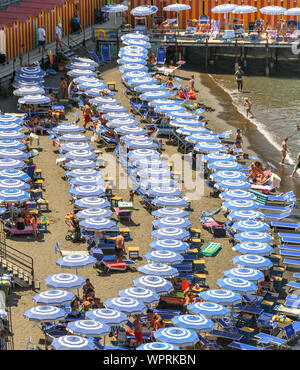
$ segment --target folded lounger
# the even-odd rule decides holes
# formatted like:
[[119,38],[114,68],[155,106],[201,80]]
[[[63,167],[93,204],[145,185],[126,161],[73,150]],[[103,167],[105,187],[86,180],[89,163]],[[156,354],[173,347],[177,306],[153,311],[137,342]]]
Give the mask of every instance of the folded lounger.
[[201,247],[200,253],[204,256],[212,256],[216,255],[221,248],[221,244],[220,243],[208,242],[202,249]]
[[294,205],[291,205],[284,207],[268,205],[261,205],[260,209],[266,209],[272,211],[278,211],[285,212],[294,207],[292,206]]
[[266,347],[260,348],[250,345],[234,341],[227,346],[229,347],[238,350],[264,350],[268,348]]

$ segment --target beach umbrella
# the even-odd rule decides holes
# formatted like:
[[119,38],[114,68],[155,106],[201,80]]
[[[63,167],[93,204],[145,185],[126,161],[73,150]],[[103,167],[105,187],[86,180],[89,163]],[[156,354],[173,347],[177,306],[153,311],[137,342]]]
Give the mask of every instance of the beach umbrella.
[[231,269],[224,271],[224,276],[230,278],[240,278],[244,279],[258,283],[259,282],[264,281],[264,274],[260,271],[258,269],[248,268],[231,268]]
[[[232,179],[236,180],[240,180],[245,181],[247,178],[247,176],[243,173],[239,171],[229,171],[223,170],[225,171],[217,171],[211,174],[210,177],[215,181],[219,181],[228,179],[232,180]],[[213,163],[212,161],[211,163]]]
[[102,90],[107,89],[107,84],[104,83],[99,80],[97,81],[99,82],[84,82],[78,85],[78,89],[82,91],[84,91],[92,89],[98,89]]
[[73,69],[67,72],[67,74],[68,76],[73,77],[83,77],[81,76],[88,77],[96,77],[97,75],[94,71],[90,70]]
[[110,333],[111,330],[109,326],[98,321],[90,320],[75,320],[77,321],[69,322],[67,325],[67,330],[73,334],[82,336],[87,337],[99,337],[104,336]]
[[183,127],[181,128],[196,127],[203,127],[203,123],[196,118],[196,116],[195,115],[195,119],[190,119],[178,118],[169,122],[169,125],[172,127],[178,128]]
[[195,314],[204,315],[205,317],[214,318],[222,318],[228,315],[229,311],[227,307],[216,303],[210,302],[197,302],[187,306],[187,308],[190,312]]
[[243,231],[241,232],[248,231],[267,232],[271,231],[270,230],[270,226],[267,224],[261,221],[253,220],[249,219],[251,220],[247,220],[236,222],[231,226],[233,230],[238,231]]
[[4,158],[15,159],[21,160],[28,159],[30,155],[30,153],[25,153],[18,149],[8,148],[6,149],[0,149],[0,158]]
[[178,111],[182,112],[186,112],[186,108],[183,107],[179,105],[176,105],[172,103],[171,105],[164,105],[156,106],[154,109],[155,112],[159,114],[163,114],[166,115],[170,113],[170,112],[172,113]]
[[148,36],[138,32],[132,32],[134,33],[129,33],[122,36],[121,37],[122,42],[125,39],[136,40],[140,40],[149,41],[149,37]]
[[188,206],[188,202],[184,199],[179,197],[173,196],[166,196],[162,197],[157,197],[157,198],[153,200],[153,203],[158,206],[164,206],[173,207],[171,206],[178,207],[184,207]]
[[160,218],[158,219],[153,221],[152,224],[155,228],[168,227],[191,228],[191,222],[186,218],[182,218],[178,217],[166,216],[168,217]]
[[72,69],[89,70],[94,70],[96,67],[96,65],[90,63],[80,62],[73,62],[65,65],[65,67],[68,69]]
[[26,173],[20,170],[16,169],[6,169],[0,171],[0,178],[1,180],[5,179],[20,180],[25,182],[32,181],[31,177]]
[[264,243],[269,243],[273,241],[273,237],[270,235],[264,232],[248,231],[240,233],[236,234],[235,234],[234,238],[242,242],[254,242],[252,241]]
[[265,217],[263,213],[262,212],[254,211],[255,210],[249,211],[244,211],[240,210],[242,211],[237,211],[229,213],[230,214],[226,217],[230,220],[233,221],[240,221],[252,219],[253,220],[263,220]]
[[203,160],[207,162],[220,161],[220,160],[223,161],[223,160],[228,161],[235,161],[235,157],[233,155],[224,153],[212,152],[214,153],[207,154],[203,156]]
[[90,320],[94,320],[98,322],[100,322],[109,326],[118,326],[127,323],[128,320],[127,315],[122,312],[120,312],[115,310],[104,308],[106,309],[94,309],[85,313],[85,318]]
[[42,322],[49,321],[49,322],[62,320],[67,314],[63,309],[53,306],[37,306],[27,310],[24,312],[24,316],[31,321],[40,322]]
[[116,226],[116,222],[107,218],[96,217],[90,218],[89,218],[79,222],[80,227],[86,230],[91,231],[103,231],[110,230],[114,227]]
[[107,199],[103,198],[91,197],[85,197],[75,201],[75,206],[82,209],[91,208],[106,208],[110,207],[110,203]]
[[[125,80],[131,80],[137,78],[152,78],[151,74],[146,72],[140,71],[130,71],[132,72],[123,73],[122,75],[122,79]],[[124,56],[124,52],[122,55]],[[126,53],[125,55],[127,55]]]
[[78,275],[72,274],[59,273],[59,274],[50,275],[46,278],[44,280],[47,286],[57,289],[68,289],[70,290],[77,289],[84,285],[85,281],[86,280],[82,277]]
[[300,14],[300,7],[296,7],[288,9],[284,12],[284,15],[287,15],[292,16],[290,15],[299,16]]
[[238,5],[232,4],[220,4],[222,5],[218,5],[212,8],[211,10],[213,13],[224,14],[232,12],[236,7]]
[[264,256],[268,256],[273,253],[274,249],[270,245],[266,243],[256,242],[246,242],[244,243],[239,243],[235,245],[234,244],[233,250],[240,253],[245,254],[255,254]]
[[144,54],[148,53],[148,50],[145,48],[141,46],[137,45],[126,45],[128,46],[124,46],[120,49],[123,51],[130,52],[137,52],[144,53]]
[[190,10],[191,9],[190,5],[184,4],[180,4],[174,3],[176,4],[172,4],[164,7],[163,10],[166,11],[178,12],[186,10]]
[[99,175],[97,176],[85,175],[87,176],[80,176],[73,178],[70,179],[69,183],[73,185],[79,186],[88,185],[93,185],[91,186],[98,185],[104,185],[105,183],[105,181],[102,176],[101,172],[98,171]]
[[129,126],[125,125],[116,128],[115,131],[118,135],[127,135],[131,134],[136,135],[143,135],[147,133],[147,131],[146,130],[141,128],[142,127],[134,126]]
[[161,208],[152,212],[152,216],[159,218],[168,217],[180,217],[182,218],[187,217],[189,216],[189,212],[184,210],[180,208],[173,208],[168,207],[164,208]]
[[72,142],[67,144],[61,145],[60,150],[63,152],[69,152],[75,150],[87,150],[89,151],[94,150],[94,147],[86,143],[82,142]]
[[203,315],[199,314],[198,315],[184,314],[185,315],[180,315],[174,316],[171,320],[174,325],[182,328],[189,329],[193,330],[198,333],[203,332],[209,332],[213,329],[215,324],[214,323],[211,319],[207,318]]
[[20,97],[28,95],[34,95],[36,94],[41,95],[45,94],[45,90],[41,87],[37,86],[23,86],[25,87],[20,87],[20,88],[13,91],[13,94]]
[[23,202],[30,200],[30,195],[29,193],[19,189],[2,189],[4,190],[0,190],[0,201],[8,203],[12,203]]
[[223,144],[216,142],[200,142],[194,146],[194,151],[199,152],[205,153],[208,152],[214,152],[222,150],[226,150],[226,146]]
[[169,343],[183,347],[190,346],[194,346],[199,340],[199,338],[196,332],[188,329],[176,327],[169,327],[165,328],[162,328],[155,331],[153,333],[156,340]]
[[165,89],[164,86],[156,84],[152,83],[154,84],[142,84],[135,87],[135,91],[140,92],[144,92],[151,91],[149,92],[161,91]]
[[136,120],[132,118],[117,118],[111,120],[106,123],[106,126],[112,129],[113,129],[124,126],[138,126],[139,124],[140,123]]
[[162,99],[172,97],[170,96],[175,95],[175,92],[160,90],[162,91],[147,91],[143,93],[138,97],[141,99],[147,101],[151,101],[157,99]]
[[12,139],[17,140],[23,139],[27,136],[25,134],[18,132],[20,131],[12,130],[8,130],[10,131],[5,130],[1,130],[0,133],[0,139],[4,140],[8,139]]
[[209,290],[201,292],[200,293],[200,298],[205,300],[206,301],[217,303],[223,305],[233,305],[241,302],[241,296],[237,293],[234,292],[230,290],[218,289],[214,289],[216,290]]
[[128,109],[120,105],[103,104],[98,106],[97,105],[97,109],[102,112],[127,112],[128,110]]
[[189,245],[188,243],[177,240],[169,239],[165,239],[161,240],[156,240],[150,243],[150,247],[153,249],[161,251],[172,251],[178,253],[184,253],[189,249]]
[[42,76],[38,74],[32,74],[23,73],[19,74],[16,74],[15,76],[15,80],[18,81],[32,82],[32,81],[36,82],[40,82],[38,83],[43,84],[45,82],[43,76]]
[[151,149],[135,149],[137,150],[133,150],[128,153],[128,159],[131,161],[146,159],[153,160],[151,159],[156,159],[160,158],[160,156],[159,152],[156,151]]
[[17,140],[7,140],[3,139],[5,140],[0,140],[0,148],[3,149],[13,149],[24,150],[26,147],[23,143]]
[[230,180],[228,179],[226,180],[222,180],[215,183],[215,186],[218,188],[225,189],[223,190],[236,189],[247,189],[251,188],[251,184],[249,182],[241,180],[234,179]]
[[79,133],[84,131],[84,128],[78,125],[70,125],[62,124],[58,126],[54,128],[53,127],[53,132],[57,134],[62,134],[75,133]]
[[238,199],[251,200],[255,200],[256,198],[255,194],[245,190],[234,189],[232,190],[225,191],[221,193],[219,195],[221,199],[229,200]]
[[136,7],[131,10],[131,14],[134,16],[146,16],[154,14],[158,11],[158,8],[156,6],[150,5],[142,5],[137,7]]
[[87,208],[89,209],[85,209],[76,213],[76,217],[79,219],[84,219],[97,217],[104,218],[110,218],[113,216],[113,212],[112,212],[109,210],[101,208]]
[[[128,80],[127,83],[127,84],[131,86],[135,86],[135,87],[139,85],[146,85],[148,84],[152,86],[155,85],[156,87],[155,81],[156,83],[156,79],[155,79],[151,77],[143,77],[141,78],[133,78]],[[144,91],[143,89],[142,91]]]
[[100,104],[107,104],[116,105],[120,105],[120,101],[115,99],[108,96],[98,96],[98,97],[91,99],[90,98],[90,103],[97,105]]
[[128,63],[119,67],[120,72],[124,73],[125,72],[138,71],[147,72],[148,70],[147,66],[146,66],[143,64],[132,63]]
[[211,133],[211,131],[203,127],[187,126],[179,128],[176,131],[178,134],[187,136],[190,135],[197,133]]
[[149,103],[150,108],[151,107],[155,107],[166,106],[164,105],[170,106],[170,105],[174,106],[174,107],[179,105],[181,103],[175,100],[169,99],[155,99],[151,101]]
[[155,197],[170,196],[175,196],[180,197],[182,194],[182,192],[178,189],[171,187],[154,187],[147,190],[147,195],[151,197]]
[[208,168],[218,170],[224,170],[237,171],[242,169],[242,165],[233,161],[216,161],[212,162],[209,162],[208,164]]
[[256,210],[261,207],[254,201],[253,200],[237,199],[232,199],[234,200],[230,200],[223,202],[222,206],[224,209],[234,211],[245,210],[249,211],[250,210]]
[[40,66],[25,66],[27,67],[23,67],[17,68],[16,72],[17,74],[21,74],[26,73],[24,74],[29,74],[38,75],[36,74],[43,76],[46,74],[46,71],[42,70]]
[[72,168],[70,169],[88,168],[95,168],[100,166],[97,163],[97,162],[90,160],[73,160],[65,163],[65,167]]
[[128,6],[123,4],[107,4],[109,5],[102,6],[101,11],[107,13],[114,13],[115,15],[115,25],[117,25],[117,13],[121,13],[129,11],[128,10]]
[[50,290],[34,295],[33,299],[37,304],[52,305],[64,305],[70,303],[75,297],[75,295],[71,292],[60,290],[56,290],[52,289],[54,290]]
[[132,149],[157,149],[159,145],[151,140],[130,140],[126,140],[126,142],[125,144],[127,148]]
[[277,15],[284,14],[286,10],[286,8],[278,6],[273,5],[271,6],[266,6],[259,9],[260,13],[270,15]]
[[80,159],[92,160],[97,158],[97,155],[91,151],[86,150],[82,150],[78,149],[80,150],[75,150],[67,152],[64,156],[67,159],[75,160]]
[[181,263],[183,260],[183,256],[179,254],[172,251],[164,250],[154,250],[156,251],[149,250],[144,256],[145,259],[149,262],[159,263],[168,264],[173,265],[171,264]]
[[74,78],[72,82],[77,85],[83,83],[99,83],[99,79],[97,77],[79,76],[81,77]]
[[143,287],[147,289],[149,289],[160,295],[165,294],[167,294],[174,290],[172,283],[164,278],[157,276],[145,275],[147,276],[140,276],[133,280],[133,283],[135,287]]
[[87,339],[80,336],[70,335],[65,335],[53,339],[52,343],[51,341],[51,346],[56,350],[94,350],[95,348],[95,344]]
[[141,159],[134,162],[133,164],[135,167],[142,168],[169,168],[168,164],[160,159],[156,158],[144,158],[146,159]]
[[111,309],[119,311],[124,313],[128,315],[135,315],[142,314],[146,307],[143,302],[139,300],[127,297],[118,297],[116,298],[111,298],[107,299],[104,303],[105,307]]
[[168,188],[174,186],[176,186],[176,183],[172,179],[165,177],[166,178],[151,177],[146,180],[140,182],[139,184],[141,188],[146,188],[144,189],[151,188],[157,188],[155,187],[164,188]]
[[19,131],[23,130],[23,128],[20,124],[13,122],[9,123],[3,122],[0,121],[0,130],[3,131]]
[[223,278],[217,280],[217,284],[220,288],[224,289],[228,289],[243,295],[243,294],[247,294],[256,293],[257,289],[257,287],[255,284],[248,280],[239,278]]
[[0,182],[0,190],[10,189],[14,190],[26,190],[30,189],[30,185],[21,180],[17,179],[1,179]]
[[41,88],[43,88],[43,86],[44,80],[40,79],[36,80],[37,81],[31,80],[26,80],[14,79],[13,84],[12,82],[12,87],[16,89],[24,87],[33,86]]
[[148,342],[150,343],[145,343],[137,347],[136,346],[136,350],[156,350],[172,350],[172,351],[176,350],[180,350],[180,348],[179,347],[169,343],[157,342]]
[[163,227],[165,228],[160,228],[153,231],[152,232],[152,237],[159,240],[164,239],[184,240],[189,238],[190,234],[187,230],[176,227]]
[[18,99],[18,103],[21,104],[32,104],[36,105],[41,104],[46,104],[51,102],[49,101],[51,101],[49,97],[44,95],[37,94],[35,95],[26,95]]
[[79,57],[72,57],[69,59],[73,62],[86,63],[88,63],[94,66],[98,66],[99,64],[92,59],[91,58]]
[[0,170],[9,169],[21,169],[25,167],[26,165],[24,161],[14,159],[4,158],[5,159],[0,159]]
[[147,137],[149,136],[143,135],[128,134],[120,137],[120,143],[126,145],[126,142],[130,141],[134,141],[135,140],[140,142],[144,142],[148,143],[153,141],[152,138]]
[[60,135],[59,140],[61,141],[78,142],[82,142],[91,140],[89,138],[83,135],[79,134],[66,134],[61,136]]
[[[65,171],[66,176],[73,178],[84,176],[92,176],[98,178],[102,178],[102,174],[100,171],[90,168],[80,168],[82,169],[77,169],[70,171]],[[70,179],[69,182],[71,182],[72,183]]]
[[135,45],[140,46],[144,48],[150,49],[151,47],[151,43],[143,40],[135,40],[127,39],[123,40],[123,42],[124,45],[130,45],[128,46]]
[[248,5],[239,5],[241,6],[236,6],[232,12],[232,13],[237,14],[242,14],[243,16],[243,29],[244,27],[244,14],[248,14],[257,12],[257,7]]
[[138,267],[138,271],[143,274],[148,275],[152,275],[161,277],[166,278],[171,278],[175,277],[179,274],[177,269],[169,265],[158,263],[154,263],[156,264],[149,264]]
[[258,255],[248,254],[242,254],[244,255],[240,255],[236,256],[232,259],[233,263],[239,267],[247,268],[251,268],[261,270],[269,270],[272,266],[272,262],[267,258]]
[[169,168],[144,168],[140,170],[138,170],[137,175],[141,177],[142,178],[153,177],[157,177],[161,178],[165,177],[169,177],[171,176],[171,172]]
[[[128,64],[141,64],[146,65],[147,63],[146,59],[141,56],[142,57],[132,56],[121,56],[123,57],[119,59],[118,58],[117,63],[121,65]],[[133,83],[129,83],[130,79],[127,83],[131,85]],[[146,77],[151,79],[153,79],[150,77]],[[153,81],[156,81],[154,78]]]
[[198,116],[195,116],[197,115],[191,113],[187,111],[171,111],[173,112],[168,112],[167,115],[169,118],[174,119],[180,118],[188,120],[192,119]]
[[[187,136],[186,140],[191,143],[198,144],[196,143],[203,142],[218,142],[219,140],[220,139],[216,136],[211,134],[200,133],[202,134],[193,134],[189,136]],[[227,169],[226,167],[222,169]],[[228,162],[231,163],[232,163],[232,161]]]
[[103,93],[104,93],[109,96],[115,96],[115,93],[111,91],[106,88],[101,88],[93,87],[86,90],[85,91],[85,95],[89,96],[90,97],[98,97]]
[[129,288],[122,290],[119,291],[118,295],[121,297],[126,297],[135,299],[139,301],[141,301],[145,304],[156,304],[158,303],[160,299],[159,295],[152,291],[152,290],[141,287],[136,287],[132,288]]
[[75,268],[77,272],[78,267],[79,268],[83,268],[95,264],[97,260],[93,257],[89,255],[84,255],[80,253],[76,254],[59,258],[55,263],[61,267],[68,268]]
[[0,121],[3,123],[16,123],[18,124],[22,122],[25,117],[25,115],[21,117],[17,117],[16,115],[12,114],[8,114],[1,112],[0,113]]

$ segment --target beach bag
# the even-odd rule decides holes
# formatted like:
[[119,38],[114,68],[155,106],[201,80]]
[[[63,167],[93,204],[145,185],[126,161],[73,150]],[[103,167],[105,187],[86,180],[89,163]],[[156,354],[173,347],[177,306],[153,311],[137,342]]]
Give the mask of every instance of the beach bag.
[[225,231],[224,226],[213,226],[212,231],[214,237],[226,237],[226,229]]

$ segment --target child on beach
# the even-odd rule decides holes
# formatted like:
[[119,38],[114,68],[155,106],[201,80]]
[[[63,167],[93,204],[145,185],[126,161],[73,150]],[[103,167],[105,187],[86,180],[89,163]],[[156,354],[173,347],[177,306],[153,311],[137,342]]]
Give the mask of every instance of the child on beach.
[[195,75],[191,75],[191,78],[188,83],[189,83],[191,89],[194,90],[195,81],[194,76]]
[[244,104],[246,111],[246,115],[248,119],[248,115],[250,112],[253,117],[253,114],[251,111],[251,108],[252,104],[248,97],[245,97],[244,100]]

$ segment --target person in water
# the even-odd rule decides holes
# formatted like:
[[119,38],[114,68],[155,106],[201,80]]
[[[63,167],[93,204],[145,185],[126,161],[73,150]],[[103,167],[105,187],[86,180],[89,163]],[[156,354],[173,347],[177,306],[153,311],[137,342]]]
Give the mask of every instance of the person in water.
[[253,117],[253,113],[251,112],[251,108],[252,104],[248,97],[245,97],[244,100],[244,104],[246,111],[246,115],[248,119],[248,114],[250,113]]
[[294,176],[298,169],[300,169],[300,151],[297,156],[297,162],[295,166],[294,167],[293,171],[291,175],[291,177],[295,177]]
[[238,91],[241,91],[242,93],[243,87],[243,81],[242,77],[244,73],[241,68],[240,65],[235,73],[237,84]]
[[281,163],[284,164],[284,161],[286,157],[287,153],[287,144],[288,138],[286,137],[282,142],[281,147],[282,147],[281,151],[282,155]]

